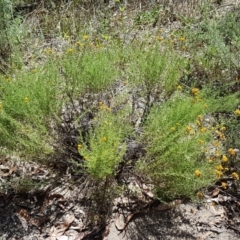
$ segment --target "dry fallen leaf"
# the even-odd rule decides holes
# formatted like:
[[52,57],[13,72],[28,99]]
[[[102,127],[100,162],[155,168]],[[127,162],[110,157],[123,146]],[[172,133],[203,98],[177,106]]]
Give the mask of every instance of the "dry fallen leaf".
[[28,229],[28,224],[26,219],[18,213],[16,213],[16,215],[20,221],[25,231],[29,230]]
[[125,225],[125,220],[123,214],[118,214],[117,219],[116,217],[115,225],[117,229],[117,230],[122,231],[124,229]]
[[212,197],[215,197],[219,194],[220,190],[219,188],[215,188],[212,192]]
[[212,234],[212,232],[208,232],[210,231],[207,232],[200,237],[197,238],[197,240],[203,240],[208,239],[206,238]]
[[75,216],[74,215],[70,215],[65,222],[61,224],[59,228],[55,228],[54,225],[50,230],[50,234],[49,232],[50,237],[49,240],[64,240],[66,239],[65,236],[62,236],[67,229],[68,229],[71,224],[75,219]]

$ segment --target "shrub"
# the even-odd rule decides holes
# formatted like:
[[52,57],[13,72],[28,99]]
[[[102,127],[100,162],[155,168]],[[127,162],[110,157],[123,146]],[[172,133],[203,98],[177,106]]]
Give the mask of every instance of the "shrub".
[[[180,196],[194,196],[194,192],[198,189],[211,184],[217,178],[215,169],[220,160],[211,163],[207,160],[209,151],[209,147],[214,140],[215,124],[214,122],[207,125],[204,124],[203,118],[205,115],[220,109],[228,109],[228,105],[238,102],[237,95],[229,97],[215,99],[213,96],[206,98],[204,91],[197,91],[197,87],[191,90],[192,97],[180,90],[175,93],[162,107],[154,106],[151,110],[144,129],[144,133],[141,140],[146,143],[147,156],[139,162],[138,169],[142,174],[146,174],[147,178],[156,186],[156,192],[160,198],[172,198]],[[224,138],[224,134],[221,134],[222,138]]]
[[94,126],[89,133],[87,139],[84,140],[82,134],[80,140],[80,144],[78,145],[79,153],[83,156],[84,160],[84,165],[92,177],[99,180],[108,179],[114,176],[116,172],[115,171],[118,165],[123,159],[123,155],[125,154],[126,148],[124,140],[131,130],[131,126],[126,120],[126,116],[128,115],[128,111],[126,108],[120,111],[116,114],[111,112],[111,109],[102,103],[100,103],[100,110],[96,117]]

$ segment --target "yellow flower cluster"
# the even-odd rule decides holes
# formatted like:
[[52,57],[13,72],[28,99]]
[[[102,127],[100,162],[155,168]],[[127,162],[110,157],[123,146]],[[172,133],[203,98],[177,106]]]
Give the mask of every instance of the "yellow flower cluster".
[[221,185],[223,189],[227,189],[228,186],[226,182],[222,182]]
[[83,38],[85,41],[89,39],[89,36],[88,35],[84,35]]
[[222,156],[222,161],[225,163],[229,162],[228,161],[228,157],[225,155]]
[[221,171],[215,170],[217,171],[215,171],[218,179],[222,177],[223,176],[223,172]]
[[207,128],[206,127],[202,127],[200,130],[201,133],[203,133],[207,131]]
[[50,54],[51,54],[53,53],[52,49],[47,49],[46,48],[45,53]]
[[197,170],[195,170],[195,175],[198,177],[202,176],[201,175],[201,171]]
[[199,93],[199,89],[197,88],[193,88],[191,91],[191,93],[195,96]]
[[100,110],[105,110],[110,112],[112,110],[110,108],[106,106],[103,102],[99,102],[99,106]]
[[234,149],[233,148],[229,148],[228,153],[232,156],[234,156],[236,153]]
[[187,133],[191,133],[190,132],[192,129],[189,125],[185,128]]
[[180,41],[182,42],[186,40],[185,37],[180,37],[179,40]]
[[240,110],[238,109],[237,110],[236,109],[234,113],[236,114],[234,115],[240,116]]
[[68,53],[72,54],[74,51],[74,49],[73,48],[69,48],[68,51]]
[[103,142],[106,142],[107,141],[107,137],[104,136],[102,139]]
[[233,171],[232,176],[235,180],[239,180],[239,176],[238,173],[234,172]]

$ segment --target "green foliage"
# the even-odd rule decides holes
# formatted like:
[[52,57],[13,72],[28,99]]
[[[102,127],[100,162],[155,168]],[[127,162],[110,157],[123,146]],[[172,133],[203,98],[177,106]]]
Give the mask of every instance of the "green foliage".
[[153,24],[157,22],[159,17],[159,7],[157,8],[155,8],[151,10],[142,11],[136,15],[135,20],[136,24],[140,25],[144,25]]
[[66,88],[67,90],[72,91],[72,97],[76,96],[76,94],[80,95],[82,93],[88,91],[96,92],[105,89],[112,84],[117,73],[114,67],[114,57],[115,53],[114,49],[107,50],[103,48],[96,49],[92,49],[87,45],[91,43],[87,41],[81,44],[86,44],[81,48],[71,48],[67,49],[62,58],[60,58],[60,63],[59,63],[63,70],[64,78],[65,76]]
[[[138,169],[141,173],[147,176],[155,185],[160,198],[173,198],[179,196],[193,196],[196,189],[209,185],[216,179],[215,166],[220,162],[210,163],[206,160],[209,144],[214,141],[214,122],[209,125],[204,125],[203,116],[217,110],[221,105],[221,110],[228,110],[229,105],[237,102],[237,96],[215,99],[214,96],[206,98],[202,90],[202,96],[195,94],[194,98],[180,92],[176,92],[162,107],[156,106],[152,108],[148,117],[142,138],[142,141],[146,143],[147,155],[143,160],[143,162],[139,162]],[[201,171],[201,176],[196,176],[195,171]]]
[[8,77],[1,77],[1,99],[0,120],[2,137],[1,142],[1,147],[7,147],[8,150],[21,151],[30,154],[48,153],[51,149],[49,145],[52,139],[50,138],[49,125],[50,120],[58,111],[62,101],[59,98],[59,89],[55,86],[59,85],[58,80],[58,75],[56,67],[46,64],[43,69],[39,68],[32,71],[21,71],[23,72],[16,71],[16,75],[12,78]]
[[166,95],[170,95],[176,88],[177,82],[182,73],[180,69],[183,69],[185,65],[185,61],[180,57],[176,54],[172,52],[167,48],[161,47],[161,43],[157,41],[151,46],[145,47],[144,44],[134,48],[131,54],[131,59],[129,63],[127,71],[128,71],[130,75],[130,79],[135,85],[139,84],[143,85],[148,92],[155,90],[163,91]]
[[5,72],[8,67],[10,60],[11,51],[11,47],[9,43],[8,30],[11,17],[11,6],[10,1],[4,0],[0,0],[0,71]]
[[198,24],[194,28],[194,32],[192,29],[192,24],[186,27],[181,33],[185,35],[187,40],[186,49],[190,52],[191,56],[189,73],[190,77],[189,81],[197,81],[199,86],[205,83],[214,84],[218,83],[219,87],[222,84],[226,85],[227,82],[231,84],[238,76],[238,56],[240,32],[239,31],[239,12],[237,11],[233,13],[229,13],[225,16],[221,18],[217,18],[215,17],[209,18],[209,13],[204,17],[194,24]]
[[83,156],[84,160],[84,166],[86,166],[87,170],[94,179],[106,179],[113,176],[118,165],[123,159],[123,155],[125,154],[126,148],[124,140],[131,129],[130,124],[126,120],[129,110],[125,108],[121,110],[116,114],[111,112],[111,110],[107,106],[100,102],[100,110],[95,120],[94,126],[89,133],[88,138],[84,140],[83,135],[80,139],[81,144],[78,145],[79,153]]

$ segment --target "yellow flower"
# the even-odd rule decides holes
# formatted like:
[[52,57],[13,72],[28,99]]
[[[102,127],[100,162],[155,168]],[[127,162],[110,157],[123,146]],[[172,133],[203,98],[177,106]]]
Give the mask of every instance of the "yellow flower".
[[219,142],[218,141],[214,141],[213,145],[216,147],[219,147]]
[[236,153],[234,149],[233,148],[229,148],[228,153],[232,156],[234,156]]
[[162,41],[163,39],[163,37],[159,36],[158,35],[157,40]]
[[27,97],[26,98],[25,96],[24,101],[26,104],[29,100],[29,98]]
[[179,40],[179,41],[183,41],[182,42],[186,40],[184,37],[180,37]]
[[224,162],[228,162],[228,157],[225,155],[222,156],[222,161]]
[[198,178],[199,177],[201,176],[201,172],[199,170],[195,170],[195,174]]
[[206,132],[207,128],[206,127],[202,127],[200,130],[200,132],[203,132],[201,133]]
[[69,54],[70,53],[73,53],[74,49],[73,51],[73,48],[72,48],[68,49]]
[[238,116],[240,116],[240,110],[238,108],[237,111],[236,109],[234,113]]
[[80,150],[82,147],[82,145],[80,144],[77,145],[78,150]]
[[198,198],[201,199],[202,199],[204,195],[203,194],[202,192],[198,192],[197,195]]
[[207,158],[208,162],[211,163],[213,162],[213,159],[211,158]]
[[123,84],[126,85],[129,83],[127,81],[123,81]]
[[233,171],[232,176],[235,180],[239,180],[239,176],[238,173],[234,172]]
[[223,189],[227,189],[227,185],[228,186],[226,182],[221,182],[221,185]]
[[227,127],[223,126],[219,129],[222,131],[226,131],[226,128]]
[[84,40],[88,40],[89,38],[89,36],[88,35],[84,35],[83,38]]
[[48,54],[52,54],[52,49],[47,49],[44,51]]
[[181,90],[182,88],[181,84],[180,86],[179,84],[177,87],[178,90]]
[[215,168],[219,171],[223,171],[224,169],[222,165],[219,165]]
[[217,149],[215,152],[215,156],[218,157],[220,156],[220,153]]
[[200,139],[197,141],[201,144],[204,144],[204,141],[201,139]]
[[80,46],[81,47],[85,46],[83,45],[85,44],[78,41],[77,43],[76,41],[76,45]]
[[104,136],[102,139],[102,141],[106,142],[107,141],[107,137]]
[[197,88],[193,88],[191,91],[193,95],[197,95],[199,91],[199,89]]
[[84,156],[84,160],[88,160],[88,156]]
[[186,46],[182,46],[182,50],[186,50]]
[[221,178],[223,175],[224,174],[220,171],[216,170],[215,173],[216,171],[217,178]]
[[196,120],[196,124],[199,126],[201,126],[201,122],[198,120]]
[[176,123],[177,127],[178,126],[182,125],[180,123]]
[[172,127],[171,130],[174,131],[177,129],[174,127]]
[[188,126],[184,129],[186,129],[186,132],[190,132],[191,131],[191,127],[189,126]]

